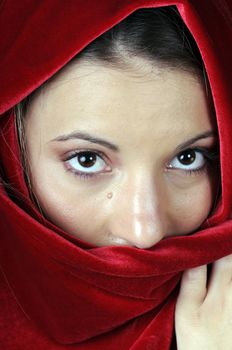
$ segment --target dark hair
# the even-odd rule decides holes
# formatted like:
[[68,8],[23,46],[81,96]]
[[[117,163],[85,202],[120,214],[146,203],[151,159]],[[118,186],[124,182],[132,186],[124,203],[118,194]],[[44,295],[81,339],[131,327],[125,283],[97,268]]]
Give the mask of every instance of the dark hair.
[[203,73],[203,64],[199,50],[192,36],[181,17],[175,6],[166,6],[168,7],[138,9],[118,24],[93,41],[76,56],[77,59],[82,59],[102,61],[115,66],[125,66],[136,57],[144,58],[150,62],[159,66],[169,68],[176,68],[199,74]]

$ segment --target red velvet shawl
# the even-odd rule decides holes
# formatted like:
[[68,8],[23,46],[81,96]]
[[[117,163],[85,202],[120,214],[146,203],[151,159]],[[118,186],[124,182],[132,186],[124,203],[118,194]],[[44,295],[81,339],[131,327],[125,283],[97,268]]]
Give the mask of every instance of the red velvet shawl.
[[[1,0],[0,5],[0,129],[0,165],[3,178],[19,190],[21,196],[10,197],[0,184],[0,346],[2,350],[93,349],[131,349],[175,349],[174,322],[175,301],[182,271],[191,267],[209,263],[232,252],[232,223],[229,218],[232,199],[232,167],[230,159],[232,152],[232,109],[230,95],[232,91],[231,49],[232,27],[232,3],[228,0],[178,0],[174,1],[156,0],[71,0],[67,1],[51,0],[42,1],[32,0],[11,1]],[[18,140],[15,131],[12,107],[39,86],[61,68],[87,44],[137,9],[145,7],[155,7],[175,4],[197,43],[205,64],[211,86],[217,117],[220,140],[222,190],[222,197],[219,208],[198,233],[184,237],[174,237],[163,240],[150,249],[144,250],[128,247],[95,247],[76,239],[41,217],[30,201],[20,164]]]

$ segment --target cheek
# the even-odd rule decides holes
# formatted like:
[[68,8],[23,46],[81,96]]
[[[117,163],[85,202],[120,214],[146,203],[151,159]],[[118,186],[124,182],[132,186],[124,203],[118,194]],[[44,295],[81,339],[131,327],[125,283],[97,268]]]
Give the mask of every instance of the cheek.
[[103,233],[106,219],[106,215],[104,215],[104,210],[101,195],[97,196],[93,196],[85,195],[78,187],[72,188],[71,192],[69,188],[60,185],[54,181],[52,182],[40,182],[36,184],[36,180],[34,180],[34,191],[37,197],[41,207],[46,217],[46,218],[65,231],[79,238],[94,244],[101,240],[101,236]]
[[[176,194],[176,199],[175,204],[173,208],[175,208],[172,213],[172,222],[174,221],[175,230],[177,235],[182,235],[190,233],[194,231],[205,221],[209,214],[212,208],[214,200],[214,185],[212,181],[206,178],[197,185],[184,193]],[[173,234],[173,227],[169,229]]]

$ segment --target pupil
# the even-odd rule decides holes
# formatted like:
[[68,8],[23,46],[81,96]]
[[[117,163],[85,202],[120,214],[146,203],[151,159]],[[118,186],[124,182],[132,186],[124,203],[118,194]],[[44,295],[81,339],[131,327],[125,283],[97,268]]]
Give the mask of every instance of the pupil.
[[187,150],[183,152],[178,156],[178,160],[184,165],[189,165],[193,163],[194,162],[196,158],[196,154],[194,150]]
[[93,166],[95,164],[97,156],[93,153],[92,153],[83,152],[78,155],[78,160],[81,165],[88,168],[89,167]]

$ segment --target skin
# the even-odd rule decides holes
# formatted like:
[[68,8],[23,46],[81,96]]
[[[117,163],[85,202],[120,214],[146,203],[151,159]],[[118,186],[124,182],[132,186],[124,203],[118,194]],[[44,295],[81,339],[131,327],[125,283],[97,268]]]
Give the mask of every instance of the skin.
[[[214,179],[207,165],[203,171],[190,174],[177,159],[177,147],[202,133],[216,130],[205,92],[204,86],[199,78],[183,71],[162,69],[143,64],[141,69],[136,68],[125,71],[104,66],[80,62],[66,68],[36,96],[31,104],[26,117],[25,134],[33,189],[45,214],[51,221],[71,234],[95,246],[124,245],[140,248],[150,248],[162,239],[176,235],[186,235],[197,229],[207,217],[213,205],[214,191]],[[80,178],[73,173],[73,168],[85,171],[75,157],[72,161],[64,160],[76,151],[87,150],[103,154],[104,161],[99,158],[92,169],[98,172],[98,176],[86,179]],[[58,136],[68,134],[75,131],[84,132],[112,143],[120,150],[115,151],[105,146],[78,139],[72,139],[65,141],[54,141]],[[212,148],[216,140],[212,135],[190,144],[192,148],[201,147]],[[190,167],[194,168],[207,162],[199,151],[196,160]]]
[[[203,133],[216,130],[209,103],[205,93],[204,85],[198,77],[183,71],[154,68],[142,62],[141,69],[135,68],[125,71],[104,66],[81,62],[77,64],[69,65],[46,85],[34,98],[29,108],[25,121],[26,143],[33,190],[45,215],[54,223],[71,234],[93,245],[99,246],[120,245],[146,249],[171,236],[188,234],[197,229],[208,216],[213,205],[217,179],[212,176],[215,172],[202,155],[190,164],[190,168],[205,164],[204,170],[190,173],[177,160],[180,145]],[[175,312],[175,327],[178,350],[210,350],[231,350],[232,279],[232,255],[214,262],[210,280],[207,281],[206,266],[201,266],[184,272]],[[86,167],[78,165],[77,157],[67,161],[74,152],[89,150],[100,153],[103,158],[87,169],[92,172],[97,163],[97,176],[89,178],[81,178],[73,173],[73,166],[86,172]],[[75,132],[87,133],[116,145],[119,151],[109,149],[106,145],[75,138],[61,141],[61,136]],[[199,147],[212,148],[216,142],[215,137],[209,136],[198,140],[182,149]]]
[[178,350],[197,350],[201,349],[214,350],[232,350],[232,336],[231,332],[232,326],[232,254],[215,262],[212,266],[212,271],[209,279],[207,281],[207,265],[201,266],[185,271],[182,277],[180,292],[177,301],[175,315],[175,326]]

